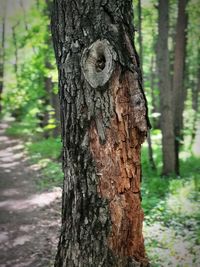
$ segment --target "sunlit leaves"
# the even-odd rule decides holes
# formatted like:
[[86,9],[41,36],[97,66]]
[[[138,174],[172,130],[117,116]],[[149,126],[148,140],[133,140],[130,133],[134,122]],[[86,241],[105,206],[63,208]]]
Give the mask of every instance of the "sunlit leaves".
[[[26,10],[26,14],[28,26],[28,31],[24,26],[24,16],[18,12],[12,19],[10,17],[11,25],[17,25],[15,29],[17,52],[15,45],[14,47],[12,37],[12,31],[7,35],[6,58],[7,59],[6,74],[4,95],[3,99],[5,112],[9,111],[12,115],[17,112],[20,113],[20,119],[23,119],[28,114],[34,118],[38,114],[32,111],[36,109],[38,113],[47,110],[45,99],[47,97],[47,93],[45,89],[45,84],[44,77],[51,77],[55,85],[53,91],[57,94],[57,73],[53,49],[51,42],[49,26],[50,21],[45,11],[47,7],[45,1],[40,1],[39,9],[34,3],[30,9]],[[16,52],[18,59],[17,65],[18,63],[17,73],[15,73],[12,64],[16,60],[15,58]],[[47,128],[51,129],[55,128],[51,122]],[[45,64],[48,59],[50,67]],[[52,107],[48,109],[52,111]]]

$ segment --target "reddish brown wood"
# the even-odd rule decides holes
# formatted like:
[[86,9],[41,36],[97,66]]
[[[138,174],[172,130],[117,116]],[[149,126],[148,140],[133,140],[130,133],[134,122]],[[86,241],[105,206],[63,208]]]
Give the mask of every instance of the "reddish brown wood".
[[135,105],[133,105],[132,98],[140,93],[138,90],[138,82],[133,73],[129,72],[122,74],[119,67],[114,75],[109,87],[115,103],[114,104],[115,113],[111,120],[110,128],[106,132],[106,138],[107,142],[103,144],[100,143],[98,134],[95,123],[93,123],[90,132],[90,147],[94,158],[96,162],[97,170],[99,177],[98,191],[100,196],[108,200],[112,223],[112,229],[108,238],[109,247],[117,254],[124,256],[134,256],[140,262],[147,264],[147,259],[145,255],[144,242],[142,234],[143,212],[141,208],[140,188],[141,176],[140,151],[141,144],[144,140],[146,132],[140,132],[136,126],[138,120],[146,127],[145,111],[144,107],[140,109],[136,117],[135,110]]

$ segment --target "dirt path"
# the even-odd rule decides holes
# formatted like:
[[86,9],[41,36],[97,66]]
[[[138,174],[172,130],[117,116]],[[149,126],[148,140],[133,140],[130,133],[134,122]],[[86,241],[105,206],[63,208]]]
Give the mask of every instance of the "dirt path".
[[0,267],[48,267],[53,265],[58,238],[60,219],[61,190],[57,188],[51,191],[38,192],[35,182],[39,175],[36,171],[32,170],[23,152],[23,145],[21,140],[8,138],[5,134],[6,123],[1,123],[0,126]]

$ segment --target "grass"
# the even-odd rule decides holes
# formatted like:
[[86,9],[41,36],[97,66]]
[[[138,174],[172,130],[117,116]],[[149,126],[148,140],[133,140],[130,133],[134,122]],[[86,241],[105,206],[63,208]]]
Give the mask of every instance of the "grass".
[[194,157],[190,154],[185,153],[181,153],[181,158],[180,162],[181,170],[181,174],[179,178],[173,177],[165,178],[160,176],[161,169],[159,164],[161,153],[159,146],[155,145],[154,150],[155,160],[158,170],[154,171],[149,168],[148,161],[148,153],[146,145],[143,148],[142,154],[143,170],[143,175],[142,194],[143,198],[142,205],[145,213],[144,232],[146,251],[153,267],[159,266],[186,267],[195,267],[200,266],[200,229],[199,231],[200,213],[198,200],[200,193],[200,159]]
[[[62,186],[63,178],[63,174],[62,170],[61,163],[49,161],[48,160],[44,167],[41,168],[42,174],[41,178],[38,181],[38,185],[39,189],[50,188],[57,186],[61,187]],[[37,163],[40,164],[40,163],[41,162]]]
[[51,137],[47,139],[43,139],[39,141],[32,142],[28,142],[26,145],[26,149],[31,160],[31,162],[35,164],[36,168],[40,170],[41,171],[41,175],[39,180],[38,183],[39,189],[50,188],[54,186],[62,186],[63,176],[63,175],[60,158],[61,152],[61,142],[60,138],[55,138]]
[[13,137],[24,138],[28,139],[26,138],[33,136],[34,132],[34,129],[30,123],[27,123],[23,121],[24,122],[13,122],[6,130],[6,134]]
[[61,142],[60,138],[55,138],[51,137],[47,139],[43,139],[39,141],[35,141],[34,143],[30,142],[26,145],[28,153],[36,158],[42,159],[45,158],[56,160],[60,157],[61,151]]

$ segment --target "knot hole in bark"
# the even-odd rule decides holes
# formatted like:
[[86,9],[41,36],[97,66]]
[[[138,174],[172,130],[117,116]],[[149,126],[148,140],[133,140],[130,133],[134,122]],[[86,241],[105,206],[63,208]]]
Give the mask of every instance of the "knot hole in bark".
[[115,66],[116,54],[116,53],[110,44],[106,39],[102,40],[98,40],[91,44],[89,48],[84,49],[82,56],[81,63],[82,72],[83,72],[85,78],[90,85],[90,86],[94,88],[103,87],[109,80],[110,79],[113,72]]
[[102,54],[103,55],[99,55],[97,59],[95,65],[97,73],[98,72],[100,72],[105,68],[106,62],[105,56]]

